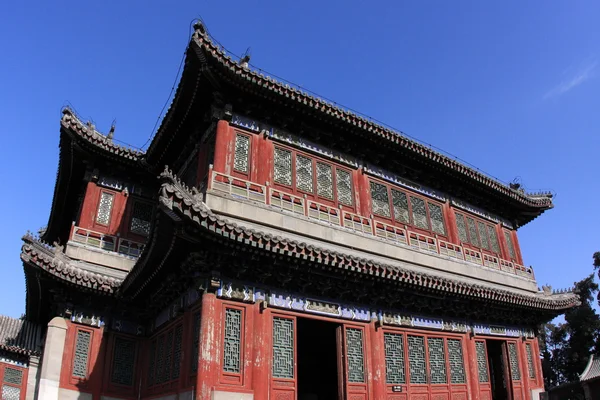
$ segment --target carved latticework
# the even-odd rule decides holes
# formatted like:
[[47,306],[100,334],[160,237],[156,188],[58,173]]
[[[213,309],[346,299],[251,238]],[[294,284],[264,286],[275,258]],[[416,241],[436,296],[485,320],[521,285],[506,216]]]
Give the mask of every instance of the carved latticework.
[[347,328],[346,331],[347,359],[348,377],[348,381],[354,383],[364,383],[365,379],[364,353],[363,348],[363,334],[362,330],[353,328]]
[[528,368],[529,376],[532,380],[536,378],[535,368],[533,358],[533,354],[532,347],[530,343],[526,343],[526,351]]
[[521,380],[521,375],[518,360],[518,356],[516,347],[516,343],[509,342],[508,345],[509,362],[510,366],[511,376],[512,380],[517,381]]
[[445,235],[445,227],[442,208],[440,205],[428,202],[428,204],[431,222],[431,229],[436,233],[440,234]]
[[448,339],[447,342],[449,363],[450,369],[450,376],[452,384],[459,384],[466,383],[466,378],[464,364],[462,347],[461,340],[457,339]]
[[497,233],[494,227],[489,225],[487,227],[489,237],[491,244],[491,250],[499,255],[500,251],[500,250]]
[[510,234],[508,231],[504,231],[505,240],[508,248],[508,250],[510,257],[514,259],[516,257],[515,252],[514,246],[511,235]]
[[423,384],[427,383],[426,371],[425,348],[424,336],[416,336],[408,335],[408,355],[409,359],[410,381],[411,384]]
[[336,180],[337,194],[338,202],[345,205],[352,206],[353,203],[352,198],[352,184],[351,175],[348,171],[337,169],[336,172]]
[[193,373],[196,373],[198,369],[198,364],[200,333],[200,313],[198,312],[193,315],[192,345],[191,364],[191,369]]
[[430,383],[435,384],[440,384],[447,383],[446,358],[444,348],[444,339],[440,338],[428,338],[428,350],[430,374]]
[[469,242],[467,234],[467,229],[465,223],[464,217],[461,213],[457,213],[455,214],[456,218],[456,221],[458,234],[460,242],[467,243]]
[[13,384],[17,385],[21,385],[23,372],[20,370],[14,368],[6,367],[4,373],[4,382]]
[[309,192],[313,192],[313,166],[312,159],[297,154],[296,159],[296,188],[303,191]]
[[79,330],[78,329],[76,337],[75,352],[73,363],[73,369],[72,376],[79,378],[87,378],[87,373],[89,350],[91,339],[91,332],[87,331]]
[[275,317],[273,320],[273,364],[272,368],[273,377],[278,378],[287,378],[294,379],[294,321],[290,319]]
[[477,247],[480,247],[480,242],[478,237],[476,225],[474,219],[473,219],[469,217],[466,218],[467,222],[470,240],[470,243]]
[[225,325],[224,344],[223,367],[223,371],[234,373],[241,373],[241,340],[242,318],[242,314],[241,310],[227,308],[225,312]]
[[392,203],[394,211],[394,217],[397,222],[410,223],[409,210],[408,199],[407,195],[403,192],[392,189],[391,191],[392,197]]
[[162,383],[162,378],[164,366],[164,362],[165,340],[165,335],[159,337],[157,347],[156,364],[155,379],[155,383]]
[[290,186],[292,185],[292,154],[290,151],[280,148],[276,147],[274,150],[274,182]]
[[134,233],[146,236],[150,233],[151,222],[152,212],[152,205],[148,203],[140,202],[134,202],[133,209],[130,227],[130,231]]
[[318,196],[333,200],[333,176],[332,167],[328,164],[317,162],[317,192]]
[[2,388],[2,400],[20,400],[20,388],[15,387],[7,385],[3,385]]
[[482,222],[478,221],[477,223],[481,241],[481,247],[484,249],[489,250],[490,248],[487,235],[486,232],[486,225]]
[[155,382],[155,372],[156,350],[156,342],[155,340],[151,342],[150,349],[149,365],[148,376],[148,386],[152,386]]
[[96,222],[107,226],[110,222],[111,213],[113,205],[114,199],[114,194],[106,192],[102,192],[101,194],[99,203],[97,211]]
[[372,205],[372,210],[374,214],[380,215],[386,217],[390,218],[390,208],[387,187],[384,185],[371,181],[370,186]]
[[413,220],[414,225],[419,228],[424,229],[429,229],[429,225],[426,208],[425,202],[423,199],[415,197],[411,197],[412,212]]
[[475,343],[476,348],[477,362],[478,374],[479,382],[484,383],[489,382],[489,378],[488,371],[486,351],[484,342],[479,342],[479,341]]
[[178,325],[175,329],[174,337],[173,358],[173,366],[171,372],[171,380],[177,379],[180,375],[180,370],[182,345],[183,325]]
[[385,358],[386,366],[386,384],[406,384],[404,350],[404,339],[402,334],[388,333],[384,333]]
[[169,380],[172,365],[172,361],[173,353],[172,354],[174,334],[172,330],[171,330],[167,335],[165,346],[165,363],[163,371],[161,378],[161,382],[165,382]]
[[112,383],[128,386],[133,385],[133,379],[135,359],[136,349],[136,345],[134,341],[125,339],[120,337],[115,337],[113,356],[111,380]]
[[233,164],[234,170],[244,173],[248,173],[249,167],[249,161],[250,139],[248,136],[241,134],[236,135],[235,143],[234,162]]

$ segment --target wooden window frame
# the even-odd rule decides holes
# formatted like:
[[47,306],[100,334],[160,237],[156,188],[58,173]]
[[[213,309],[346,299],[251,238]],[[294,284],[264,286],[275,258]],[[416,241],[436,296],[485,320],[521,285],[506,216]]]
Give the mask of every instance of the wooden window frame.
[[[120,333],[116,333],[111,335],[110,341],[108,346],[106,375],[105,380],[107,383],[107,390],[112,393],[120,393],[124,394],[126,393],[133,397],[135,389],[137,387],[136,382],[138,381],[139,363],[140,352],[141,352],[139,339],[134,336]],[[135,349],[133,365],[132,384],[130,385],[125,385],[113,382],[112,378],[114,370],[114,353],[117,339],[127,340],[134,342]]]
[[[94,227],[101,227],[102,229],[109,230],[112,224],[114,213],[115,204],[119,193],[116,191],[107,189],[103,187],[98,186],[99,189],[98,194],[96,201],[96,207],[94,208],[94,212],[93,223]],[[98,213],[103,192],[109,194],[113,196],[113,200],[110,211],[108,224],[104,224],[97,221]]]
[[[25,400],[26,394],[28,375],[28,368],[4,362],[0,362],[0,390],[2,390],[2,386],[6,386],[13,387],[19,389],[20,396],[18,397]],[[21,371],[21,384],[19,385],[9,382],[5,382],[5,373],[7,368],[11,368],[15,370]]]
[[[388,196],[388,203],[390,211],[390,218],[377,214],[373,213],[371,205],[370,211],[374,220],[380,221],[388,224],[410,229],[414,232],[448,241],[449,235],[449,228],[446,222],[445,209],[444,204],[425,196],[417,194],[409,190],[369,176],[368,183],[369,199],[372,203],[370,188],[370,181],[386,187]],[[396,220],[393,204],[392,190],[404,193],[407,197],[409,219],[409,223]],[[425,229],[417,227],[414,222],[412,200],[413,196],[425,202],[426,215],[429,229]],[[431,203],[440,207],[442,212],[442,218],[445,234],[441,234],[437,232],[433,231],[429,204]]]
[[[95,330],[78,325],[74,325],[74,330],[73,341],[71,351],[71,359],[68,372],[69,376],[69,381],[71,384],[78,385],[83,382],[88,382],[90,374],[90,365],[92,357],[91,351],[93,347]],[[90,333],[90,340],[88,346],[87,352],[86,369],[86,377],[80,377],[74,376],[73,371],[75,361],[78,333],[81,331]]]
[[[247,323],[246,307],[234,303],[222,302],[220,311],[222,323],[219,336],[221,345],[223,348],[221,352],[221,358],[219,361],[219,383],[224,386],[230,386],[245,387],[245,370],[246,350],[245,346],[246,342],[246,338],[245,338]],[[241,315],[240,330],[239,366],[240,370],[239,372],[228,372],[223,370],[224,345],[226,325],[226,309],[231,309],[240,311]]]
[[[276,182],[273,175],[273,187],[279,190],[287,191],[291,194],[332,207],[352,212],[355,212],[356,208],[354,177],[354,170],[331,161],[314,155],[310,153],[301,151],[295,148],[275,143],[273,149],[273,157],[276,148],[291,152],[291,164],[292,184],[288,185]],[[296,164],[298,155],[310,159],[312,163],[313,189],[311,193],[297,188],[297,173]],[[331,167],[332,175],[332,184],[333,200],[319,195],[318,191],[317,174],[317,163],[325,164]],[[339,202],[337,187],[337,176],[338,170],[342,170],[348,173],[350,177],[350,185],[352,206]],[[270,174],[274,174],[274,162],[273,166]]]
[[[141,372],[145,374],[146,392],[151,395],[162,393],[177,388],[178,385],[184,371],[183,357],[180,358],[180,370],[179,377],[172,379],[172,371],[174,364],[175,334],[177,327],[182,326],[182,353],[184,350],[185,338],[184,331],[185,327],[182,319],[176,319],[165,326],[154,334],[148,339],[149,349],[151,348],[153,342],[155,343],[154,362],[150,363],[150,357]],[[157,382],[157,375],[158,343],[161,338],[164,340],[163,367],[162,374],[168,368],[168,379],[161,382]],[[173,333],[173,339],[170,350],[171,356],[171,362],[168,367],[166,363],[167,351],[166,341],[169,333]],[[149,384],[147,378],[150,374],[149,368],[151,364],[153,367],[153,383]]]
[[155,211],[152,202],[140,197],[134,196],[130,196],[127,202],[127,206],[128,210],[125,229],[123,231],[127,233],[128,237],[130,237],[138,241],[143,242],[147,240],[149,236],[138,233],[132,231],[131,226],[132,221],[134,212],[135,205],[139,203],[149,205],[152,209],[150,217],[150,224],[152,227],[152,221]]
[[[453,209],[456,222],[461,215],[465,225],[468,242],[462,242],[460,239],[458,233],[456,239],[458,244],[467,248],[478,251],[484,254],[496,257],[503,258],[502,245],[498,232],[497,223],[492,223],[484,219],[475,216],[466,211],[459,209]],[[467,222],[467,218],[471,218],[474,222],[477,233],[477,239],[479,242],[480,246],[476,246],[472,242],[468,224]],[[488,242],[489,249],[481,248],[481,233],[479,227],[480,222],[484,224],[486,228],[485,234]],[[488,227],[491,227],[496,233],[496,238],[500,253],[493,252],[492,238],[490,237]],[[458,231],[458,223],[456,223],[456,228]]]
[[[230,170],[232,176],[242,179],[251,180],[252,172],[253,148],[254,150],[253,141],[254,135],[234,128],[233,133],[233,150],[230,164],[231,166]],[[237,138],[238,135],[247,137],[249,142],[248,155],[248,171],[244,172],[240,171],[235,168],[235,154]]]
[[[507,229],[503,227],[501,230],[501,239],[505,246],[506,252],[505,257],[506,259],[518,264],[521,264],[515,238],[513,233],[517,231],[513,230]],[[513,250],[514,256],[511,256],[509,243],[507,242],[506,237],[507,233],[510,238]]]

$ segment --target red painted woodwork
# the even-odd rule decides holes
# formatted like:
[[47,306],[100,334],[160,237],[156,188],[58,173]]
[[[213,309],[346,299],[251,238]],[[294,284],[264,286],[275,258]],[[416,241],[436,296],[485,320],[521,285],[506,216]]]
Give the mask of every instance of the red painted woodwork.
[[519,264],[524,265],[524,263],[518,238],[517,232],[514,229],[511,233],[512,238],[516,256],[516,262]]
[[[114,394],[123,397],[134,398],[139,390],[140,384],[140,373],[139,368],[134,368],[139,365],[140,351],[140,339],[130,335],[119,334],[111,332],[106,332],[105,336],[108,343],[104,357],[105,371],[103,379],[102,394]],[[113,364],[115,341],[117,337],[136,342],[133,380],[132,384],[128,386],[117,384],[112,382]]]
[[[386,399],[386,376],[385,351],[383,329],[377,328],[375,320],[367,326],[371,340],[371,370],[370,372],[373,378],[372,381],[372,389],[374,398],[379,399]],[[404,397],[397,396],[397,399],[405,399],[405,394]],[[391,394],[387,399],[394,399]]]
[[[293,324],[294,352],[294,378],[277,378],[272,375],[272,363],[266,363],[269,367],[266,372],[271,378],[271,382],[270,399],[288,399],[292,400],[297,398],[297,379],[298,381],[297,370],[297,321],[295,317],[290,315],[280,314],[276,312],[269,312],[269,325],[268,323],[269,332],[268,349],[271,349],[268,353],[269,360],[273,360],[273,345],[272,341],[273,323],[275,317],[291,320]],[[256,392],[255,393],[255,398],[260,398]]]
[[355,196],[358,200],[357,203],[360,207],[357,207],[357,213],[363,216],[370,217],[372,213],[371,212],[371,200],[369,184],[369,178],[363,167],[357,172],[355,174]]
[[[11,386],[20,389],[20,393],[19,400],[25,400],[26,398],[27,385],[28,375],[29,370],[26,368],[2,362],[0,362],[0,393],[2,389],[2,386]],[[21,371],[22,374],[21,379],[21,385],[12,384],[14,383],[5,382],[5,370],[8,368],[16,370]]]
[[272,349],[272,335],[271,315],[270,311],[266,310],[261,311],[260,303],[256,303],[249,312],[253,313],[254,322],[253,349],[252,359],[254,362],[253,368],[254,372],[252,378],[252,388],[254,392],[254,398],[258,399],[263,398],[268,398],[269,394],[269,388],[271,373],[270,369],[272,352],[268,349]]
[[215,143],[215,150],[213,164],[213,170],[227,174],[230,174],[232,168],[231,166],[232,150],[235,145],[232,129],[230,129],[229,123],[224,120],[219,120],[217,124]]
[[[338,357],[344,360],[343,370],[344,378],[344,391],[346,400],[365,400],[371,397],[369,392],[370,368],[370,363],[367,355],[371,353],[370,348],[368,330],[362,325],[344,324],[338,328],[340,332],[342,332],[341,344],[343,357]],[[348,329],[356,329],[362,332],[363,355],[364,375],[364,382],[350,382],[348,374],[348,359],[347,333]]]
[[200,350],[198,356],[198,369],[196,385],[196,399],[198,400],[210,398],[212,389],[216,383],[220,362],[215,355],[219,354],[217,339],[220,333],[220,315],[216,297],[214,293],[204,293],[202,296],[202,308],[200,334]]
[[[183,343],[183,317],[179,317],[160,327],[148,340],[151,346],[155,345],[154,358],[154,363],[148,358],[145,369],[146,374],[150,376],[150,364],[154,369],[152,372],[153,382],[146,381],[146,392],[150,394],[156,394],[175,393],[180,386],[180,382],[183,371],[180,367],[179,378],[172,379],[172,371],[174,367],[175,332],[180,326],[182,329],[182,345]],[[170,378],[165,381],[158,382],[158,371]],[[159,354],[158,342],[162,342],[162,354]],[[159,371],[158,363],[158,359],[162,359],[161,367]],[[149,351],[149,357],[153,356],[151,351]]]
[[[125,210],[127,200],[125,195],[120,191],[109,189],[99,186],[94,182],[88,182],[85,198],[83,202],[82,209],[77,225],[83,228],[92,230],[111,235],[117,235],[121,230],[121,224]],[[110,219],[110,223],[106,225],[96,222],[97,212],[100,198],[103,191],[112,194],[114,197]]]

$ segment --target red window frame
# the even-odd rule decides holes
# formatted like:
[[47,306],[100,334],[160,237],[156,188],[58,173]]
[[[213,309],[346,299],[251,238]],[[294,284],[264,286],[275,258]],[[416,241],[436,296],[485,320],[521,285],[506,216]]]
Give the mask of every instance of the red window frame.
[[[183,321],[179,318],[168,325],[151,336],[148,342],[150,346],[154,345],[154,361],[149,360],[153,353],[149,352],[148,367],[143,370],[148,378],[150,374],[150,366],[154,367],[152,373],[153,379],[152,384],[146,380],[146,388],[148,393],[155,394],[164,392],[176,388],[181,377],[184,372],[182,361],[184,357],[180,357],[180,371],[178,377],[172,379],[172,371],[174,366],[175,334],[178,327],[181,326],[182,332],[182,344],[181,351],[183,355],[184,349],[185,339]],[[167,369],[168,380],[157,382],[158,361],[158,343],[161,338],[164,342],[163,351],[163,358],[162,373],[164,374]],[[171,344],[170,349],[167,348],[167,338],[171,332],[173,338]],[[165,364],[168,350],[171,355],[170,365]]]
[[[95,332],[94,329],[88,329],[78,325],[73,325],[75,326],[74,333],[71,350],[71,356],[69,368],[68,373],[69,377],[69,381],[71,384],[78,385],[83,382],[87,383],[89,379],[90,373],[90,364],[92,360],[92,350],[94,342],[94,336]],[[76,353],[77,339],[80,331],[86,332],[90,333],[90,338],[88,346],[87,353],[86,376],[83,378],[78,377],[73,375],[73,370]]]
[[[231,162],[231,166],[230,170],[232,176],[247,180],[251,180],[253,153],[254,148],[253,143],[253,139],[255,135],[248,133],[242,131],[237,129],[233,129],[233,137]],[[247,164],[248,162],[248,171],[244,172],[235,169],[235,165],[236,145],[238,135],[241,136],[247,137],[249,142],[248,155]]]
[[[118,334],[111,335],[109,350],[107,359],[108,361],[106,371],[107,369],[107,374],[105,378],[109,392],[122,392],[130,394],[128,395],[133,395],[138,377],[138,360],[140,352],[140,344],[136,337],[130,335]],[[133,367],[132,380],[131,386],[113,382],[112,378],[114,370],[114,364],[115,348],[117,339],[125,340],[133,342],[135,347]]]
[[[300,151],[292,147],[282,145],[278,143],[273,146],[273,160],[276,147],[291,153],[291,163],[292,185],[287,185],[279,182],[275,182],[274,175],[274,162],[270,172],[271,180],[273,183],[273,187],[279,190],[285,191],[296,196],[305,197],[309,200],[313,201],[336,208],[340,208],[347,211],[355,212],[356,208],[354,177],[354,170],[306,152]],[[309,158],[312,162],[312,191],[310,192],[303,190],[297,188],[297,156]],[[317,170],[317,163],[325,164],[331,167],[332,175],[332,185],[333,199],[318,195]],[[340,202],[338,198],[337,183],[337,176],[338,170],[344,171],[350,175],[351,195],[352,206]]]
[[221,357],[219,370],[220,376],[220,384],[230,386],[228,385],[237,386],[244,386],[246,350],[245,344],[246,322],[246,307],[235,304],[227,303],[223,302],[221,310],[221,317],[222,323],[220,335],[220,339],[223,346],[222,354],[224,353],[225,349],[224,343],[226,330],[226,311],[229,309],[240,311],[241,315],[239,359],[239,372],[228,372],[223,370],[223,356]]
[[[93,221],[94,227],[101,227],[102,229],[109,230],[111,227],[114,215],[115,207],[116,202],[118,193],[115,191],[106,189],[102,187],[99,187],[98,195],[96,201],[96,207],[94,208],[94,212]],[[108,224],[105,224],[97,221],[98,213],[103,192],[109,194],[113,196],[113,201],[111,207]]]
[[[130,196],[127,202],[127,216],[126,223],[124,229],[121,230],[134,240],[137,240],[143,242],[147,240],[148,236],[138,233],[131,231],[131,224],[135,205],[139,203],[147,205],[153,207],[152,202],[142,198],[135,196]],[[152,224],[152,218],[154,211],[152,208],[152,210],[149,222]]]
[[[419,195],[411,191],[378,179],[370,177],[367,188],[371,205],[370,209],[372,214],[373,219],[397,226],[411,228],[412,231],[435,237],[439,237],[443,240],[448,240],[448,226],[446,222],[444,206],[442,203],[431,199],[425,196]],[[387,190],[388,200],[388,205],[390,212],[390,218],[373,212],[371,189],[371,182],[385,186]],[[393,206],[392,190],[404,193],[407,198],[409,218],[409,222],[407,223],[396,219]],[[412,208],[413,207],[411,199],[414,197],[424,201],[429,229],[425,229],[415,226],[414,219]],[[443,234],[433,231],[429,203],[439,206],[442,212],[442,220],[445,233]]]
[[[19,399],[25,399],[26,397],[27,380],[28,368],[6,363],[4,362],[0,362],[0,390],[2,390],[2,386],[8,386],[18,388],[20,392]],[[21,371],[21,384],[19,385],[9,382],[5,382],[5,372],[7,368],[11,368],[15,370]]]
[[[474,215],[462,210],[453,209],[456,221],[462,216],[465,226],[467,236],[469,241],[467,242],[463,242],[458,235],[458,222],[456,222],[457,236],[457,242],[463,246],[483,253],[484,254],[491,255],[497,257],[503,258],[502,246],[500,236],[498,232],[497,225],[489,222],[481,218],[475,217]],[[472,243],[471,236],[467,220],[467,218],[473,219],[477,233],[477,239],[480,245],[479,247]],[[488,245],[488,249],[482,247],[481,234],[479,227],[479,223],[483,223],[486,227],[486,236]],[[496,232],[496,239],[498,246],[499,252],[494,252],[492,244],[492,239],[489,234],[489,226]]]
[[[501,232],[502,240],[505,245],[506,251],[505,258],[516,263],[520,264],[519,253],[517,247],[515,238],[513,234],[516,231],[503,228],[502,227]],[[507,234],[510,239],[510,245],[512,245],[513,255],[510,254],[510,248],[509,244],[506,239]]]

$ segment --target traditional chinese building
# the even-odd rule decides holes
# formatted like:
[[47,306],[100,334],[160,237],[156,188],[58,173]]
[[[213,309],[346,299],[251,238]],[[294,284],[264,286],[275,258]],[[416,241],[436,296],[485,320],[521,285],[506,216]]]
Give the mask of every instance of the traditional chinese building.
[[46,327],[38,384],[39,399],[232,399],[313,400],[317,399],[458,400],[537,399],[544,386],[535,327],[579,303],[575,293],[539,290],[531,267],[525,266],[516,231],[553,206],[550,194],[530,194],[500,182],[371,121],[254,71],[246,62],[236,62],[212,41],[201,24],[197,24],[187,50],[184,68],[174,99],[147,151],[140,153],[113,143],[113,128],[106,136],[65,108],[60,124],[60,161],[48,225],[40,237],[25,236],[21,255],[27,282],[26,319]]

